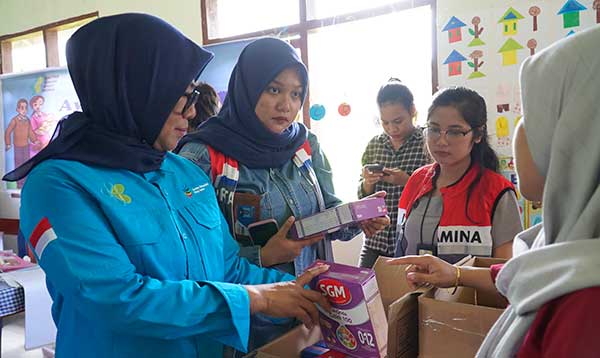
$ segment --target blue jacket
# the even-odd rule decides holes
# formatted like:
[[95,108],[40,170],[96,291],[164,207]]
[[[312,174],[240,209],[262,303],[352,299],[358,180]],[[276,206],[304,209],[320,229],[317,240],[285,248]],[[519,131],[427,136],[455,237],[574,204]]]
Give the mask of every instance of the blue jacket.
[[30,236],[37,223],[46,216],[57,236],[43,251],[39,262],[47,276],[47,286],[53,301],[52,314],[58,330],[56,352],[59,357],[221,357],[224,344],[246,351],[250,322],[248,294],[242,285],[274,282],[294,278],[273,270],[262,269],[237,256],[238,246],[231,236],[217,205],[214,192],[209,180],[199,167],[169,152],[159,170],[143,174],[94,166],[67,160],[48,160],[37,166],[28,177],[22,193],[21,227],[26,237]]

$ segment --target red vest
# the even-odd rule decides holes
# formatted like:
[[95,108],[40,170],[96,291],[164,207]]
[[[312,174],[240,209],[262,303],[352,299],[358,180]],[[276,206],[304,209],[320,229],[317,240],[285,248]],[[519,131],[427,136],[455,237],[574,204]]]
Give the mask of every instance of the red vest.
[[[492,218],[498,200],[505,191],[510,190],[514,191],[514,187],[504,176],[474,163],[457,183],[440,189],[443,205],[442,213],[437,231],[437,255],[469,254],[479,256],[491,256],[493,247],[493,240],[491,236]],[[433,180],[438,170],[438,164],[432,164],[423,167],[414,172],[409,179],[402,193],[399,203],[398,223],[404,223],[409,216],[415,202],[433,190]],[[481,177],[471,192],[468,204],[468,217],[465,210],[469,185],[474,182],[480,170],[483,170]]]

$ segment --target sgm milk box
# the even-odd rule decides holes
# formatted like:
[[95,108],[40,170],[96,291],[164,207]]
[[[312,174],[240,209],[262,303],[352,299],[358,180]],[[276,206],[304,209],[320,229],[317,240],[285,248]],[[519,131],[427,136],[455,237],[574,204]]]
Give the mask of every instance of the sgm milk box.
[[300,239],[305,237],[321,233],[328,233],[336,231],[343,227],[365,220],[387,215],[387,207],[383,198],[377,197],[372,197],[340,205],[301,219],[296,220],[290,231],[291,238]]
[[386,316],[379,291],[374,270],[316,260],[313,266],[326,264],[330,266],[328,271],[321,274],[312,280],[310,284],[312,289],[322,293],[329,301],[332,307],[330,313],[319,307],[321,332],[326,343],[331,349],[356,357],[386,357],[388,329]]

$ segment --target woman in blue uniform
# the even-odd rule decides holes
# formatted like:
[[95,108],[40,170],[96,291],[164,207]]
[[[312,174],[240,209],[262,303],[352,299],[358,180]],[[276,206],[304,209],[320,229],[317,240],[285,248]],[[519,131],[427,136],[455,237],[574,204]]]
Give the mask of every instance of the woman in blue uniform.
[[198,97],[192,82],[213,57],[160,19],[140,14],[125,14],[98,19],[78,30],[69,41],[67,48],[69,70],[83,109],[63,119],[53,140],[43,151],[4,178],[13,181],[29,174],[22,194],[21,229],[30,242],[47,277],[47,286],[53,301],[52,312],[57,328],[56,356],[121,357],[220,357],[225,344],[245,351],[248,341],[250,317],[254,312],[276,317],[297,317],[310,326],[318,320],[314,302],[327,305],[321,295],[303,287],[318,271],[309,272],[293,282],[293,276],[257,267],[238,256],[238,249],[220,212],[209,178],[194,164],[169,152],[186,132],[189,120],[195,116],[194,104]]

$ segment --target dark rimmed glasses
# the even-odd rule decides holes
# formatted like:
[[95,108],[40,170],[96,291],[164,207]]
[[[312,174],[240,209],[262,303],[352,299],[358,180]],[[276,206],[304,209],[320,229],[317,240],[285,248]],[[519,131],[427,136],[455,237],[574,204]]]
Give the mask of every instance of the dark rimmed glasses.
[[438,127],[428,126],[424,128],[425,130],[426,138],[436,141],[440,139],[442,135],[445,135],[446,140],[451,141],[455,141],[459,140],[464,137],[474,129],[472,128],[465,131],[458,129],[453,128],[446,130],[442,130]]
[[183,96],[186,97],[186,102],[181,112],[183,114],[185,114],[190,107],[195,105],[198,100],[200,93],[199,89],[198,87],[194,87],[191,93],[184,93]]

